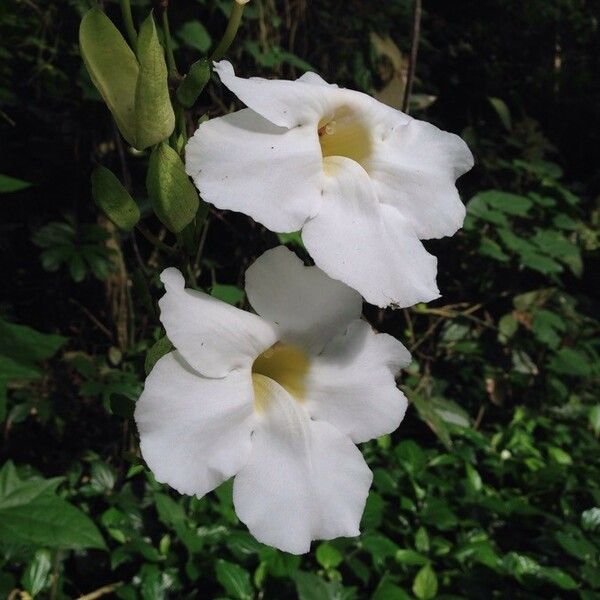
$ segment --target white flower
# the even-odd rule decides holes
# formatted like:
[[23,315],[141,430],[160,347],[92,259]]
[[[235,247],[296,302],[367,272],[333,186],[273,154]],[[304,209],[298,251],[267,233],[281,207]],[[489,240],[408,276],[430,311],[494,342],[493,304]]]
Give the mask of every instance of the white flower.
[[186,169],[205,199],[218,207],[243,212],[275,232],[301,231],[304,243],[315,262],[325,273],[359,291],[368,302],[381,306],[407,306],[439,297],[436,281],[437,260],[427,252],[419,240],[453,235],[463,222],[465,210],[455,186],[455,179],[473,167],[473,158],[465,143],[457,136],[391,108],[362,93],[330,85],[314,73],[307,73],[295,81],[237,78],[229,61],[214,63],[222,82],[250,108],[204,122],[186,147]]
[[201,292],[185,289],[182,273],[170,267],[161,274],[167,292],[160,301],[161,320],[176,350],[160,359],[148,377],[135,411],[142,454],[156,478],[184,494],[202,496],[234,475],[233,498],[237,514],[258,540],[291,553],[308,552],[311,540],[357,535],[372,476],[356,444],[395,430],[405,414],[406,398],[396,387],[394,375],[411,361],[405,346],[387,334],[377,334],[361,318],[361,298],[355,291],[329,278],[316,267],[305,267],[293,253],[282,246],[264,253],[246,272],[246,292],[258,315],[240,310]]

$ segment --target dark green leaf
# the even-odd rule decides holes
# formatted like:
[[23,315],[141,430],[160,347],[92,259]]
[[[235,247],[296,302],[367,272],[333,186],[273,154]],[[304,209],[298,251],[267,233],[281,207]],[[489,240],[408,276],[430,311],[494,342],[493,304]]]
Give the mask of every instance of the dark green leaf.
[[219,582],[230,596],[238,600],[251,600],[253,596],[253,589],[249,573],[244,569],[238,565],[221,559],[216,560],[216,575]]

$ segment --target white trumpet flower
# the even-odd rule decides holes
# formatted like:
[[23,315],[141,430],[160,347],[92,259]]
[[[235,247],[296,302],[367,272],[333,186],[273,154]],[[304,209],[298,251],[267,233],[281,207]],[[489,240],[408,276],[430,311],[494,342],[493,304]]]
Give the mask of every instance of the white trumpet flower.
[[452,235],[462,224],[466,211],[455,186],[455,180],[473,166],[473,158],[465,143],[458,137],[387,106],[362,93],[330,85],[314,73],[307,73],[295,81],[236,77],[229,61],[214,63],[222,82],[249,107],[202,124],[186,147],[186,168],[205,200],[220,208],[243,212],[275,232],[290,232],[302,229],[302,239],[315,262],[323,271],[360,292],[368,302],[381,306],[407,306],[439,297],[436,281],[437,260],[427,252],[419,240]]
[[236,513],[258,540],[294,554],[309,551],[311,540],[359,535],[359,524],[373,476],[355,444],[396,430],[403,417],[408,403],[396,386],[394,375],[411,361],[405,346],[387,334],[377,334],[360,318],[362,301],[358,293],[313,267],[305,267],[293,253],[282,246],[264,253],[246,272],[246,292],[256,314],[243,311],[203,293],[184,288],[184,277],[175,268],[166,269],[161,276],[167,290],[160,302],[161,320],[176,350],[161,358],[149,375],[135,411],[143,457],[159,482],[165,482],[183,494],[202,496],[234,475],[233,497]]

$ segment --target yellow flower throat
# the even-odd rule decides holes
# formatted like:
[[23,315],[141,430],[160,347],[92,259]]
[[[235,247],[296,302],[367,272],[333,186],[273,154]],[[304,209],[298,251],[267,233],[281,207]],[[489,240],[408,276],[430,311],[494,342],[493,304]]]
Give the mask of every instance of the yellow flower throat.
[[298,401],[302,401],[305,396],[305,381],[309,366],[309,360],[307,354],[298,347],[278,342],[258,356],[255,360],[252,367],[252,376],[255,399],[254,404],[257,411],[261,412],[265,410],[268,403],[270,380],[275,381],[287,391]]

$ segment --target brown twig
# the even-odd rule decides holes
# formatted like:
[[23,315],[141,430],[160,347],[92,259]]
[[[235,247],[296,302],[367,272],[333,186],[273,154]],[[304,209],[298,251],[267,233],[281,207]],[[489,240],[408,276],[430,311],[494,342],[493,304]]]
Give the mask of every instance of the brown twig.
[[422,0],[415,0],[413,18],[413,25],[411,43],[411,50],[408,68],[407,79],[402,106],[402,111],[408,114],[409,112],[409,106],[416,69],[420,32],[420,28],[422,9]]
[[115,583],[106,585],[94,591],[79,597],[78,600],[95,600],[103,596],[111,593],[117,588],[123,585],[123,581],[120,581]]

